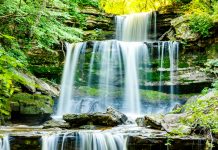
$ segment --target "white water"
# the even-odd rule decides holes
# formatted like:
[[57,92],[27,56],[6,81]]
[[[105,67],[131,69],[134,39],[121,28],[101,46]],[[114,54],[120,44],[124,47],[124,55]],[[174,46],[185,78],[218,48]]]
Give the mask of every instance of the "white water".
[[125,97],[126,109],[129,114],[135,114],[139,115],[141,112],[140,96],[139,91],[139,82],[138,75],[139,69],[139,64],[142,63],[147,60],[148,62],[149,58],[148,53],[148,49],[146,45],[141,42],[130,42],[132,43],[126,42],[120,42],[121,50],[123,54],[123,56],[125,67]]
[[108,132],[103,133],[101,132],[92,133],[90,132],[80,132],[78,133],[79,135],[80,145],[80,149],[83,150],[125,150],[126,148],[126,146],[124,142],[124,137],[121,135],[114,135]]
[[[10,150],[10,142],[9,142],[9,136],[8,135],[5,135],[2,138],[0,137],[0,150]],[[1,135],[0,135],[1,136]]]
[[[65,64],[61,87],[61,93],[58,106],[58,110],[56,115],[61,116],[67,113],[81,113],[97,111],[105,111],[108,106],[111,105],[123,112],[132,115],[139,115],[143,113],[149,113],[149,111],[153,113],[152,108],[145,108],[142,105],[142,98],[140,94],[140,86],[147,86],[151,77],[148,72],[152,70],[150,66],[152,58],[152,54],[155,49],[153,43],[152,39],[156,39],[156,13],[142,13],[116,17],[116,36],[118,40],[96,41],[92,43],[94,44],[89,62],[87,77],[87,87],[97,87],[98,92],[95,98],[85,98],[79,101],[75,99],[75,79],[83,77],[76,75],[77,70],[84,69],[77,66],[88,62],[83,61],[80,55],[86,49],[91,49],[84,43],[78,43],[73,45],[69,44],[66,45],[67,49],[67,56]],[[176,81],[175,77],[175,73],[177,65],[176,58],[178,62],[178,42],[158,42],[158,56],[160,61],[159,72],[160,70],[159,91],[162,91],[163,80],[162,78],[164,69],[164,59],[169,53],[170,68],[167,69],[170,71],[170,86],[171,100],[173,100],[173,95],[175,92],[174,85]],[[119,106],[113,104],[113,97],[109,94],[116,92],[117,88],[121,92]],[[148,47],[147,45],[148,41],[152,41]],[[159,106],[155,110],[159,109],[163,106]],[[151,30],[152,21],[154,25]],[[84,81],[81,85],[84,86]],[[145,104],[149,107],[152,106]]]
[[46,135],[42,136],[42,150],[58,150],[58,144],[59,138],[59,134],[53,134],[49,135]]
[[137,14],[133,14],[124,16],[117,16],[116,19],[117,23],[116,30],[116,36],[118,40],[125,41],[147,41],[149,40],[148,35],[151,28],[151,23],[152,13],[141,13]]
[[[67,150],[70,145],[70,149],[89,150],[126,150],[126,141],[123,135],[121,134],[113,134],[109,132],[96,131],[94,132],[89,131],[83,132],[85,131],[78,131],[80,132],[70,133],[57,133],[45,135],[42,138],[42,150]],[[67,138],[70,138],[70,142],[68,142]]]
[[171,81],[170,85],[171,85],[170,89],[171,101],[175,100],[174,99],[174,96],[173,95],[175,91],[174,90],[174,86],[176,85],[175,81],[176,81],[174,72],[177,71],[178,61],[176,61],[176,59],[178,60],[178,55],[179,47],[178,42],[169,42],[168,44],[170,63],[170,83]]
[[66,42],[67,55],[64,68],[62,80],[61,87],[61,92],[59,100],[58,108],[56,116],[61,116],[64,114],[68,113],[73,112],[73,89],[74,83],[78,60],[79,60],[79,55],[81,51],[85,48],[86,43],[78,43],[75,45],[67,43]]

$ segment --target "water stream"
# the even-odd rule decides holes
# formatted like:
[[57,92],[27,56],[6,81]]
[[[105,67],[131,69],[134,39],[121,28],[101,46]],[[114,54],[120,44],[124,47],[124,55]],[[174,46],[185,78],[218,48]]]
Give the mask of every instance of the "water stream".
[[121,134],[114,134],[109,132],[95,131],[77,131],[79,132],[53,133],[42,136],[42,150],[74,150],[78,149],[83,150],[126,150],[126,146],[125,141],[126,143],[126,138]]
[[8,135],[3,135],[3,136],[2,138],[0,134],[0,150],[10,150],[10,146],[9,137]]

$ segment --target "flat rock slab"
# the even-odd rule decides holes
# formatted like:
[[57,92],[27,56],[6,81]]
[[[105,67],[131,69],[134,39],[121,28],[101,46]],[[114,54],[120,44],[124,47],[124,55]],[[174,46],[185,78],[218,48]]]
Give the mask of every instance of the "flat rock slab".
[[45,129],[52,128],[62,128],[66,129],[70,128],[70,127],[69,123],[66,122],[62,120],[59,121],[55,120],[50,120],[48,121],[43,124],[43,128]]
[[67,122],[69,123],[72,128],[77,127],[84,125],[95,125],[108,126],[112,127],[121,124],[120,120],[113,116],[113,115],[105,113],[102,113],[98,112],[100,113],[95,113],[87,114],[89,113],[79,114],[67,114],[63,116],[63,119]]

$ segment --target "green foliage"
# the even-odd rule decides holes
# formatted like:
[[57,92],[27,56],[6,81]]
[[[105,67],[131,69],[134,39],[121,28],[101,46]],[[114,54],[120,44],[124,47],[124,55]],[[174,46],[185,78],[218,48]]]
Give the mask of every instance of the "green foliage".
[[214,13],[213,11],[213,16],[212,16],[214,21],[218,21],[218,2],[214,2],[213,7]]
[[188,117],[184,118],[183,121],[184,123],[190,125],[188,126],[195,127],[200,126],[205,128],[208,129],[217,130],[218,128],[218,121],[217,123],[218,117],[217,109],[218,107],[218,91],[214,89],[212,91],[206,94],[204,94],[196,100],[197,101],[185,105],[185,111],[188,115]]
[[218,80],[216,80],[212,85],[214,89],[218,90]]
[[75,3],[79,5],[80,6],[88,6],[97,7],[95,8],[99,7],[99,5],[98,0],[71,0],[72,3]]
[[114,14],[126,14],[140,12],[145,12],[153,10],[158,10],[158,8],[169,5],[173,4],[179,0],[143,0],[118,0],[114,1],[108,0],[100,0],[100,5],[106,12]]
[[209,74],[211,74],[217,77],[218,77],[218,59],[211,59],[207,60],[207,62],[205,64],[205,68],[202,70]]
[[62,1],[58,0],[46,1],[45,0],[41,1],[27,0],[28,1],[18,0],[5,0],[1,6],[0,4],[0,19],[1,23],[0,28],[0,41],[5,48],[16,49],[21,50],[19,49],[26,50],[37,48],[42,48],[47,50],[51,50],[55,44],[59,44],[60,41],[64,41],[75,42],[81,41],[81,37],[82,31],[66,25],[65,24],[66,21],[71,19],[72,16],[69,13],[69,5],[68,7],[69,0]]
[[209,30],[210,32],[210,30],[213,26],[213,21],[210,16],[211,15],[209,15],[205,13],[200,13],[202,14],[194,14],[190,16],[190,20],[189,25],[192,31],[195,32],[199,33],[204,37],[208,37],[210,34]]
[[12,53],[7,53],[2,49],[0,49],[0,118],[3,116],[9,116],[9,110],[10,112],[8,97],[9,97],[13,94],[15,90],[14,81],[18,80],[18,79],[14,74],[14,70],[16,69],[20,69],[24,66],[23,65],[20,61],[21,60],[16,59],[10,55],[14,54]]

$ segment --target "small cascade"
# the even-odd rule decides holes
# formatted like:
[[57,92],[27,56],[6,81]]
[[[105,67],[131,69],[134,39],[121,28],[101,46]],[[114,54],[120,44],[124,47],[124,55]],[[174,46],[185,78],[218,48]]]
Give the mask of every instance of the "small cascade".
[[141,107],[140,100],[139,85],[138,72],[139,72],[138,68],[140,68],[140,64],[143,63],[149,63],[149,59],[148,50],[147,46],[141,42],[130,42],[132,43],[126,42],[120,42],[121,50],[123,54],[123,56],[125,67],[125,85],[124,90],[125,88],[125,94],[126,110],[128,110],[128,113],[138,115],[141,113]]
[[68,113],[72,112],[72,107],[73,103],[72,100],[73,92],[73,88],[74,84],[77,65],[80,53],[81,52],[82,52],[85,47],[86,43],[78,43],[75,45],[67,43],[66,42],[67,55],[64,68],[62,80],[61,87],[61,92],[59,100],[59,104],[57,112],[57,116],[60,116],[66,113]]
[[123,136],[121,135],[114,135],[110,133],[104,133],[98,132],[94,133],[84,132],[79,132],[78,135],[79,135],[80,147],[81,150],[124,150],[126,149],[126,145],[125,145]]
[[[152,13],[151,12],[147,13],[143,13],[120,16],[117,16],[116,19],[116,25],[117,23],[116,30],[116,39],[123,41],[146,41],[150,40],[151,35],[149,35],[151,30]],[[156,32],[156,29],[153,30]]]
[[171,84],[170,89],[171,101],[175,100],[174,99],[174,96],[173,96],[175,92],[174,90],[176,89],[174,87],[176,83],[174,82],[176,81],[175,77],[175,73],[177,70],[178,65],[178,61],[175,60],[178,60],[178,55],[179,47],[178,42],[169,42],[169,49],[168,47],[169,51],[170,65],[170,83],[171,81],[170,86]]
[[4,135],[2,138],[0,134],[0,150],[10,150],[10,146],[9,137],[8,135]]
[[52,134],[50,135],[46,135],[42,136],[42,150],[58,150],[59,135],[60,134]]
[[126,141],[123,135],[121,134],[113,134],[109,132],[105,132],[97,131],[93,132],[87,131],[88,132],[80,131],[79,132],[65,133],[58,133],[46,135],[45,134],[42,138],[42,150],[75,150],[73,149],[82,150],[126,150]]

